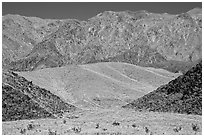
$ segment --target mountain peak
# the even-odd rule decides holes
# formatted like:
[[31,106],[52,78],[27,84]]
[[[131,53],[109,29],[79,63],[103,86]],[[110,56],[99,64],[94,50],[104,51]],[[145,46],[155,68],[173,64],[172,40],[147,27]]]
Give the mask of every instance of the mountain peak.
[[193,9],[188,11],[187,13],[192,14],[202,14],[202,8],[195,8]]

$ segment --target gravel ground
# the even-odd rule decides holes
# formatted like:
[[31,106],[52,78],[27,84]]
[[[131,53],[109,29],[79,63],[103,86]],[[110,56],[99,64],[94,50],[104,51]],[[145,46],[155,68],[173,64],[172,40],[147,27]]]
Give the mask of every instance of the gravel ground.
[[120,134],[125,135],[129,135],[133,134],[138,135],[163,135],[161,134],[170,135],[176,134],[183,135],[193,135],[197,134],[202,135],[202,117],[197,115],[187,115],[171,113],[140,112],[136,112],[132,110],[122,109],[116,109],[109,110],[102,109],[94,110],[86,110],[74,113],[64,116],[64,118],[54,119],[48,119],[26,120],[6,122],[3,122],[2,127],[2,135],[19,135],[24,134],[31,135],[35,135],[68,134],[74,134],[103,135],[107,134],[108,135],[118,135]]

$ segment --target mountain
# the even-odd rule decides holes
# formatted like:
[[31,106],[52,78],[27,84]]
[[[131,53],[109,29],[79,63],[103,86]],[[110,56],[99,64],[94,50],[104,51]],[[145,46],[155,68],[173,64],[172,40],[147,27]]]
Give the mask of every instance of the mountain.
[[194,9],[188,12],[175,15],[150,13],[146,11],[138,11],[134,12],[130,11],[115,12],[111,11],[106,11],[85,21],[81,21],[73,19],[57,20],[42,19],[34,17],[27,17],[16,15],[7,15],[3,17],[3,65],[3,69],[18,71],[30,71],[44,68],[48,68],[64,66],[70,64],[86,64],[100,62],[124,62],[142,66],[161,68],[174,72],[180,71],[185,72],[198,62],[201,58],[202,54],[201,52],[202,17],[201,9]]
[[106,62],[104,63],[99,63],[80,65],[70,65],[62,67],[54,68],[48,68],[34,71],[26,72],[18,72],[18,75],[23,77],[42,88],[44,88],[49,91],[53,94],[59,97],[65,102],[72,105],[82,109],[97,109],[101,108],[104,109],[111,108],[120,107],[132,101],[136,98],[142,97],[144,95],[154,90],[158,87],[165,84],[179,76],[181,74],[174,74],[162,69],[157,69],[137,66],[125,63]]
[[9,121],[27,119],[49,118],[55,118],[59,117],[64,114],[63,113],[67,112],[71,112],[76,110],[76,107],[72,105],[68,104],[64,102],[58,97],[47,90],[39,87],[33,84],[32,85],[32,81],[29,81],[24,78],[13,72],[3,72],[2,94],[2,120],[5,121]]
[[136,110],[142,110],[164,112],[174,112],[178,113],[191,114],[202,115],[202,64],[201,62],[198,64],[183,75],[180,76],[174,80],[171,81],[167,84],[158,88],[154,91],[136,100],[131,103],[124,106],[122,107],[125,108],[132,108]]
[[19,59],[23,57],[29,52],[31,51],[35,44],[39,43],[39,42],[43,41],[44,37],[45,37],[51,34],[56,31],[60,24],[60,21],[54,20],[48,20],[42,19],[35,17],[28,17],[17,15],[9,15],[11,14],[2,17],[2,39],[3,47],[2,45],[3,53],[3,58],[6,58],[5,62],[10,61],[14,61]]

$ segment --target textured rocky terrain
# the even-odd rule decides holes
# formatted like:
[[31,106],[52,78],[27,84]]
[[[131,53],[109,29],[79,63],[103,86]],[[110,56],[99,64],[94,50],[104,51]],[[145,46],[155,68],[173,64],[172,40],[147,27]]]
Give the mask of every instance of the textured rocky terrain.
[[5,72],[3,74],[2,93],[2,120],[5,121],[9,121],[27,119],[34,119],[50,117],[55,118],[59,117],[65,112],[70,112],[76,110],[76,107],[71,105],[64,102],[57,96],[53,94],[49,91],[32,84],[32,82],[27,80],[23,77],[22,77],[15,73],[11,72]]
[[74,19],[55,20],[51,19],[43,19],[35,17],[28,17],[17,15],[5,15],[2,19],[2,108],[2,134],[46,134],[50,135],[61,134],[113,134],[113,135],[124,134],[202,134],[202,40],[202,10],[197,8],[188,12],[175,15],[150,13],[147,11],[124,11],[120,12],[106,11],[95,16],[85,21],[81,21]]
[[201,59],[201,40],[202,26],[201,9],[194,9],[188,12],[176,15],[150,13],[146,11],[140,11],[134,12],[130,11],[118,12],[106,11],[86,21],[81,21],[72,19],[62,20],[50,20],[31,17],[26,17],[15,15],[7,15],[3,17],[3,65],[4,69],[9,69],[17,71],[28,71],[42,68],[63,66],[69,64],[84,64],[97,62],[114,61],[125,62],[138,65],[163,68],[174,72],[187,70],[197,63],[198,60]]
[[188,114],[193,114],[202,115],[202,64],[200,61],[200,63],[188,71],[188,72],[165,85],[160,87],[156,90],[146,95],[127,105],[123,107],[125,108],[132,108],[138,110],[143,110],[163,112],[172,112]]

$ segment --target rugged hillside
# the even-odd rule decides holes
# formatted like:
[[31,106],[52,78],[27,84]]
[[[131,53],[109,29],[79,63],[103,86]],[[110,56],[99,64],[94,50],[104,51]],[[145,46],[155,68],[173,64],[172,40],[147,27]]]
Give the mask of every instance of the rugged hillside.
[[198,64],[186,73],[184,75],[180,76],[174,80],[173,80],[166,85],[160,87],[156,90],[146,95],[127,105],[123,107],[126,108],[132,108],[138,110],[158,111],[161,112],[174,112],[178,113],[195,114],[202,115],[202,64],[201,62]]
[[[57,30],[60,25],[60,21],[56,20],[50,20],[42,19],[34,17],[26,17],[18,15],[7,15],[2,17],[2,41],[3,47],[2,45],[3,53],[3,62],[4,60],[6,64],[10,61],[14,61],[24,57],[30,52],[34,46],[35,45],[40,42],[47,36],[51,34]],[[4,62],[3,65],[5,65]]]
[[28,72],[18,72],[19,75],[24,77],[35,84],[50,91],[54,94],[58,96],[64,101],[68,103],[83,109],[110,108],[120,107],[132,101],[136,98],[142,97],[144,95],[154,90],[158,87],[165,84],[174,79],[180,74],[176,74],[165,71],[147,68],[137,66],[125,63],[117,63],[107,62],[105,63],[100,63],[81,65],[70,65],[58,68],[49,68]]
[[[161,14],[156,14],[145,11],[140,11],[134,12],[128,11],[118,12],[106,11],[86,21],[80,21],[71,19],[63,20],[44,20],[36,18],[30,18],[19,16],[5,16],[3,20],[3,64],[4,68],[19,71],[28,71],[42,68],[62,66],[69,64],[84,64],[97,62],[114,61],[125,62],[145,66],[150,66],[162,68],[175,72],[188,70],[197,60],[201,59],[201,40],[202,26],[201,9],[195,9],[188,12],[177,15]],[[25,22],[30,22],[31,25],[18,26],[20,21]],[[190,64],[186,67],[182,67],[184,64]],[[26,38],[23,37],[28,37],[28,42],[25,42]],[[13,28],[20,28],[17,30]]]
[[4,72],[3,75],[2,94],[2,120],[5,121],[17,120],[26,119],[33,119],[49,117],[55,118],[60,116],[65,112],[69,112],[73,111],[77,108],[64,102],[58,97],[47,90],[39,87],[35,85],[33,85],[31,81],[28,81],[24,78],[15,73],[11,72]]

